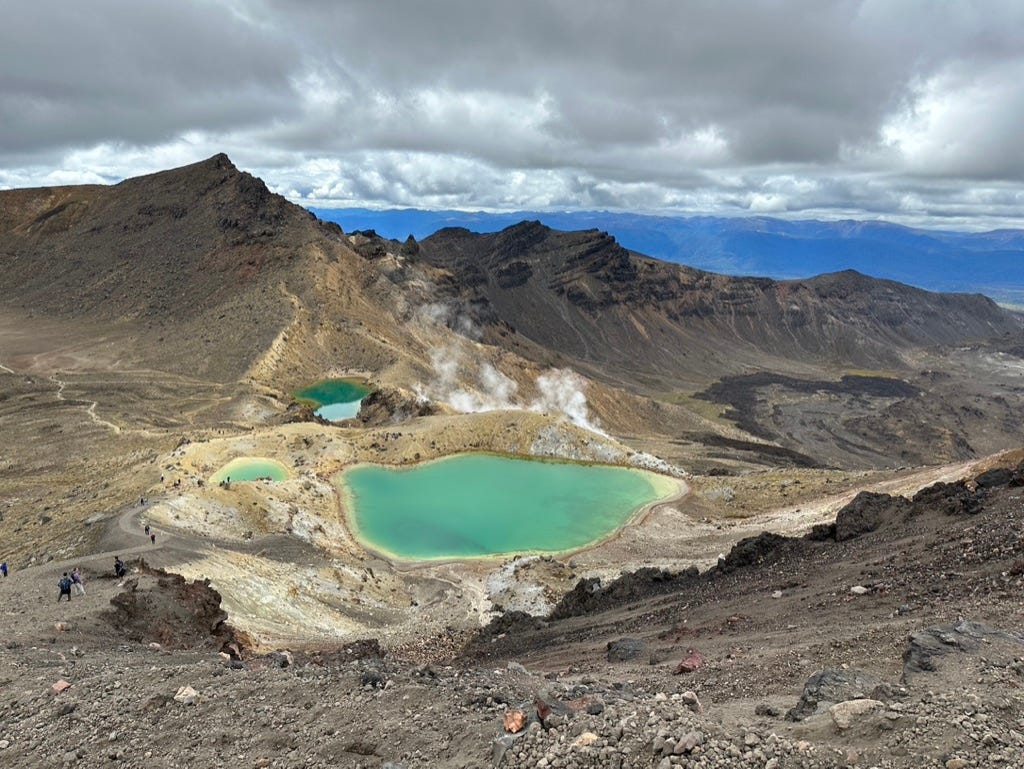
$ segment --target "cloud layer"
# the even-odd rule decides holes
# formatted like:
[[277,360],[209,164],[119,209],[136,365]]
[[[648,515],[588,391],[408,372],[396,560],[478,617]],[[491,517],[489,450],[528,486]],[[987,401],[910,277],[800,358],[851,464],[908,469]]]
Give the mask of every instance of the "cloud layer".
[[1016,0],[935,4],[924,0],[751,0],[744,2],[653,0],[525,0],[503,4],[460,0],[361,2],[257,0],[185,0],[171,4],[95,0],[82,4],[20,3],[5,12],[0,43],[0,187],[114,180],[228,151],[237,164],[262,176],[276,190],[306,204],[508,209],[581,208],[816,216],[879,216],[928,225],[1024,226],[1024,156],[1018,136],[1024,117],[1024,6]]

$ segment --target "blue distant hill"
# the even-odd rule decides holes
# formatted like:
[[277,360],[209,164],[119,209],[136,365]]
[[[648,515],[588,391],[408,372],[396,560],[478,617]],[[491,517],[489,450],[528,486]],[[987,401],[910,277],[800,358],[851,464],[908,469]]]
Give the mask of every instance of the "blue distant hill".
[[675,217],[603,212],[533,212],[493,213],[404,209],[311,209],[320,218],[337,223],[346,231],[371,229],[385,237],[403,240],[410,235],[419,240],[445,227],[461,227],[478,232],[494,232],[524,220],[537,220],[558,230],[600,229],[613,235],[624,247],[650,256],[728,275],[764,276],[779,279],[801,278],[848,269],[933,290],[983,293],[1005,304],[1024,308],[1024,230],[999,230],[976,233],[916,229],[880,221],[793,221],[769,218]]

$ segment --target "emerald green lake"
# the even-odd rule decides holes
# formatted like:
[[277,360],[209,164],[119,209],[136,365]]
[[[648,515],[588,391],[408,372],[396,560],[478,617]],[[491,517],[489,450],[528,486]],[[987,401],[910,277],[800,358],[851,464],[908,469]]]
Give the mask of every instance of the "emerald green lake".
[[327,421],[336,421],[355,417],[358,413],[362,399],[372,391],[368,388],[356,382],[340,379],[332,379],[319,382],[295,393],[296,398],[314,403],[319,406],[314,413]]
[[404,559],[464,558],[535,552],[559,552],[579,549],[619,529],[640,507],[675,494],[676,482],[652,473],[618,467],[529,460],[481,454],[465,454],[410,467],[392,468],[375,465],[359,465],[346,469],[339,477],[353,534],[368,547]]
[[230,478],[230,482],[252,481],[267,478],[274,481],[280,481],[287,480],[290,475],[288,468],[281,463],[273,459],[254,457],[245,457],[232,460],[211,476],[210,483],[219,483]]

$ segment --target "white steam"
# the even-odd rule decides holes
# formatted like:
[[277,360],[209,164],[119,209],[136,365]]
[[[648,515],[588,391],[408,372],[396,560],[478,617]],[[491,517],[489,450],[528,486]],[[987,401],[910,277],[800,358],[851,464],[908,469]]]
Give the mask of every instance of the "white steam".
[[[518,387],[517,383],[503,374],[489,363],[484,363],[480,370],[480,382],[485,391],[495,403],[501,404],[511,404]],[[507,405],[502,405],[497,408],[507,408]]]
[[526,409],[536,412],[561,414],[580,427],[604,435],[590,415],[585,393],[586,381],[573,371],[565,369],[551,369],[536,379],[537,397],[527,405],[516,399],[518,384],[487,361],[478,365],[453,344],[432,351],[431,362],[436,376],[428,384],[418,383],[414,389],[421,399],[443,402],[460,412],[467,413],[514,409]]
[[[414,388],[421,399],[445,402],[457,411],[471,413],[516,408],[514,397],[519,385],[485,361],[475,372],[470,371],[471,367],[462,351],[454,345],[433,350],[431,360],[436,379],[425,385],[421,383]],[[460,381],[473,381],[476,386],[459,386]]]
[[479,327],[469,316],[446,303],[429,303],[419,307],[416,311],[414,316],[421,322],[444,326],[469,339],[477,341],[482,337],[482,331]]
[[573,423],[590,431],[605,434],[591,419],[587,401],[584,391],[586,384],[585,380],[574,371],[566,369],[552,369],[537,377],[538,398],[529,406],[531,411],[562,413]]
[[[488,362],[479,363],[475,352],[465,352],[474,346],[464,340],[457,340],[432,352],[430,357],[435,379],[425,384],[419,383],[413,388],[420,399],[446,403],[459,412],[468,413],[514,409],[526,409],[537,412],[562,414],[573,423],[587,430],[606,435],[591,418],[585,393],[586,380],[570,369],[552,369],[538,376],[536,381],[537,397],[528,405],[516,399],[518,384]],[[415,316],[421,324],[446,326],[466,339],[477,341],[482,337],[482,329],[467,315],[448,303],[428,303],[416,309]]]

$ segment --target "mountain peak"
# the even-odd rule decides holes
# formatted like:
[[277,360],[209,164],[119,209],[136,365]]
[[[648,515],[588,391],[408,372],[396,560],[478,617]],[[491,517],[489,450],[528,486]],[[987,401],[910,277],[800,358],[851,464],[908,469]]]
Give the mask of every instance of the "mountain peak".
[[218,170],[238,170],[234,163],[230,159],[226,153],[221,152],[216,154],[205,160],[197,164],[201,166],[209,166]]
[[225,153],[218,153],[208,158],[194,163],[178,167],[124,180],[115,186],[119,187],[144,189],[148,191],[166,184],[202,190],[207,189],[213,184],[219,184],[230,180],[244,177],[255,178],[244,172],[239,170]]
[[539,232],[547,232],[551,229],[538,220],[524,220],[505,228],[502,232],[512,234]]

